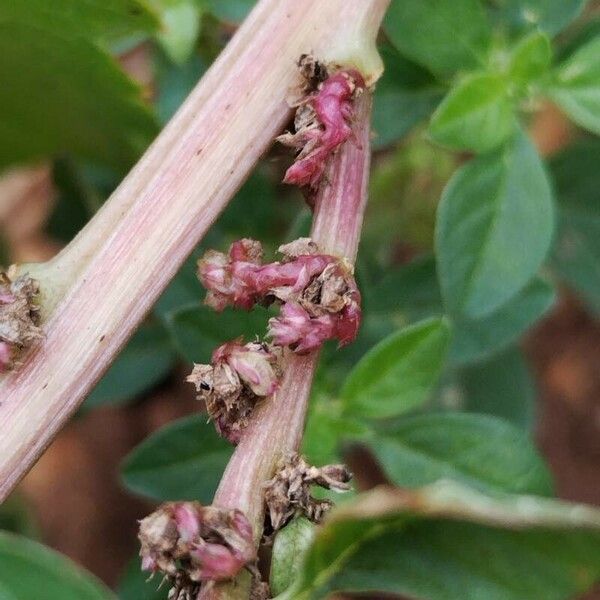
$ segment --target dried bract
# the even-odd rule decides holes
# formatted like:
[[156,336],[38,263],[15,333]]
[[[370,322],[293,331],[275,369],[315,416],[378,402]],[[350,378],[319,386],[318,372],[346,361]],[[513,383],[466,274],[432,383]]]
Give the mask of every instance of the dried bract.
[[12,280],[6,273],[0,272],[0,373],[10,369],[13,365],[20,352],[30,346],[33,342],[41,337],[41,332],[39,326],[39,309],[35,303],[39,290],[38,282],[27,276],[22,276]]
[[140,522],[139,535],[141,546],[142,570],[163,573],[173,586],[169,599],[186,600],[194,598],[201,582],[231,580],[245,567],[254,572],[256,557],[252,528],[244,514],[238,510],[225,510],[209,506],[203,506],[196,502],[170,502],[162,505],[153,513]]
[[256,342],[245,344],[239,340],[221,345],[214,351],[211,365],[200,364],[196,365],[187,380],[195,385],[199,399],[205,402],[208,414],[213,421],[219,434],[235,444],[239,443],[243,431],[257,402],[262,398],[269,396],[277,390],[279,373],[277,365],[277,356],[267,345]]
[[274,477],[265,484],[265,501],[273,532],[285,526],[298,512],[315,522],[319,522],[326,511],[331,508],[332,503],[327,500],[317,500],[310,495],[310,486],[315,485],[339,492],[344,492],[351,489],[349,482],[353,476],[344,465],[330,465],[320,468],[309,465],[301,455],[293,453],[281,460]]

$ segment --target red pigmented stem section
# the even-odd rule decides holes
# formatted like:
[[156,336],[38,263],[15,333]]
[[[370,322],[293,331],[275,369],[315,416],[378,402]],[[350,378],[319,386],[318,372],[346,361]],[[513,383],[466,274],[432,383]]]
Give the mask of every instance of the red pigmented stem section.
[[[278,461],[285,454],[299,450],[303,434],[312,380],[318,360],[318,351],[301,356],[288,351],[285,358],[284,375],[279,388],[270,400],[265,402],[257,408],[228,465],[214,499],[214,507],[242,510],[252,525],[257,545],[264,522],[264,483],[271,478]],[[356,257],[367,196],[367,188],[370,158],[370,119],[371,95],[367,90],[354,101],[353,139],[344,143],[329,161],[320,187],[316,195],[315,214],[311,237],[324,253],[346,258],[353,264]],[[205,589],[199,595],[198,600],[233,598],[248,598],[247,588],[239,581],[234,585],[219,585]]]

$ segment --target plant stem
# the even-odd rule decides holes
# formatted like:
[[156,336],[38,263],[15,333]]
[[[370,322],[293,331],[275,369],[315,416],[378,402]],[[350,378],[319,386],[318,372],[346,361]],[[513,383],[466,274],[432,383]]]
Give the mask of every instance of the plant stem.
[[[318,363],[318,351],[301,357],[290,352],[286,356],[283,381],[274,396],[258,407],[228,465],[214,499],[213,505],[225,508],[237,508],[244,511],[254,529],[257,545],[262,535],[264,519],[264,483],[271,478],[278,461],[286,453],[298,451],[301,444],[313,376]],[[347,141],[333,157],[316,198],[316,207],[311,236],[323,252],[346,258],[354,263],[356,256],[367,198],[367,188],[370,160],[370,120],[371,94],[366,90],[355,102],[355,127],[356,140]],[[199,600],[247,597],[247,588],[241,580],[235,584],[209,587],[200,593]]]
[[100,212],[69,247],[46,268],[28,269],[42,283],[43,299],[49,301],[52,309],[45,311],[44,340],[23,357],[23,365],[0,382],[0,501],[7,496],[87,395],[174,275],[290,117],[286,96],[298,77],[295,63],[302,53],[335,56],[337,49],[344,60],[352,60],[352,47],[369,66],[368,79],[377,79],[382,67],[375,57],[372,33],[382,17],[389,0],[261,0],[228,46],[185,103]]

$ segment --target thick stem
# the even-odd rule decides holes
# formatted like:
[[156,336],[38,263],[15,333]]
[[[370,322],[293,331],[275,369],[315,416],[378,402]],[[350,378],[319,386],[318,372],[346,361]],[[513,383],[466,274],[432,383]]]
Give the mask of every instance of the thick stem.
[[[262,534],[264,519],[264,484],[272,475],[277,462],[287,452],[298,451],[301,443],[313,377],[318,361],[318,351],[305,356],[287,354],[283,382],[275,395],[259,407],[230,460],[214,499],[214,505],[225,508],[238,508],[244,512],[254,528],[257,544]],[[367,188],[370,160],[370,120],[371,94],[366,91],[355,103],[355,129],[356,139],[346,142],[332,159],[316,199],[316,208],[311,236],[323,252],[337,255],[354,262],[358,248],[362,223],[367,200]],[[241,581],[236,584],[211,587],[200,593],[199,600],[222,598],[243,598],[247,590]]]
[[20,368],[0,382],[0,500],[6,497],[82,401],[179,268],[289,118],[286,95],[297,80],[296,61],[302,53],[335,54],[336,45],[343,42],[345,55],[349,40],[357,35],[357,23],[371,24],[373,11],[382,14],[388,0],[261,0],[228,48],[191,95],[189,99],[82,235],[52,265],[57,290],[52,290],[45,273],[36,272],[48,297],[54,294],[56,306],[44,326],[45,340],[29,352]]

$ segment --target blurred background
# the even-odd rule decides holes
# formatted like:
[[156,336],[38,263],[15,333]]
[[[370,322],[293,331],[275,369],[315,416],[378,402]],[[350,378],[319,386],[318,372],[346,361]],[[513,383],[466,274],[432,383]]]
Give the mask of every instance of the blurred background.
[[[0,67],[0,113],[4,126],[0,130],[0,264],[46,261],[60,250],[96,212],[227,42],[253,3],[249,0],[200,2],[147,0],[162,21],[159,34],[148,34],[143,25],[115,15],[81,35],[81,23],[70,33],[68,20],[60,24],[71,47],[59,52],[48,52],[56,17],[35,12],[45,33],[30,44],[26,31],[6,28],[0,34],[0,50],[6,59]],[[173,450],[160,473],[148,473],[142,457],[125,458],[145,439],[173,421],[194,415],[194,420],[177,421],[184,427],[195,427],[200,418],[192,387],[184,382],[192,361],[206,361],[215,344],[244,331],[251,335],[263,329],[264,315],[227,312],[217,316],[202,308],[203,291],[194,276],[194,261],[208,246],[224,250],[235,238],[259,238],[272,256],[278,245],[308,231],[310,215],[299,193],[279,184],[290,159],[285,149],[273,148],[260,164],[82,408],[0,510],[0,528],[22,533],[61,551],[120,591],[123,599],[138,598],[137,523],[166,494],[180,492],[181,480],[193,479],[194,451]],[[600,160],[600,140],[578,129],[553,105],[544,101],[523,108],[523,119],[554,181],[558,220],[554,244],[525,315],[521,306],[485,322],[464,324],[455,338],[441,383],[430,403],[443,409],[492,413],[530,431],[553,472],[558,497],[600,505]],[[357,271],[365,299],[365,323],[357,344],[339,353],[326,350],[314,395],[329,398],[360,355],[395,328],[443,311],[432,256],[436,209],[442,192],[451,175],[469,156],[434,145],[427,133],[427,120],[447,89],[425,69],[403,56],[381,35],[381,49],[387,72],[377,87],[373,128],[374,157],[369,207]],[[555,41],[556,54],[567,53],[576,40],[600,33],[600,3],[594,1]],[[350,456],[362,488],[377,482],[370,469],[361,469],[369,457],[357,451]],[[228,454],[219,445],[214,470],[216,481]],[[0,26],[20,18],[17,8],[6,18],[0,1]],[[215,481],[201,483],[208,499]],[[159,489],[155,478],[177,482]]]

